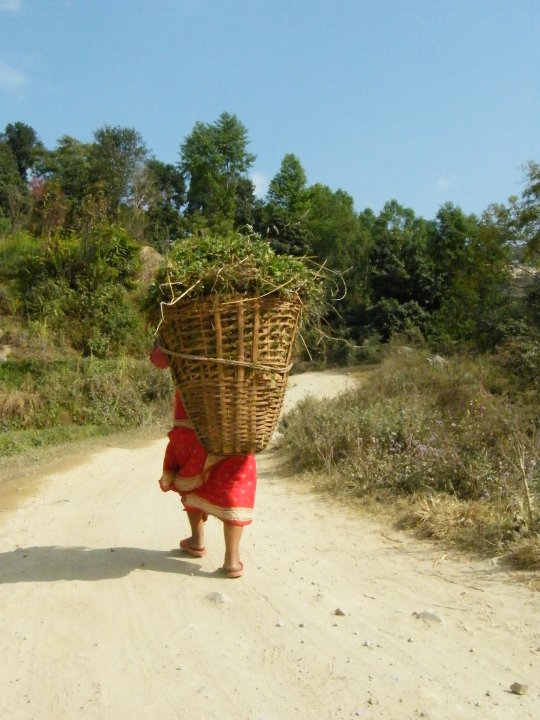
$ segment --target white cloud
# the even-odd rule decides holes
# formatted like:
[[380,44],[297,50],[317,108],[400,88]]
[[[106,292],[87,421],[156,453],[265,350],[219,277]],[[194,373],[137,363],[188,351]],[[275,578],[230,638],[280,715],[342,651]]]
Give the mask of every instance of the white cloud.
[[269,185],[270,181],[268,177],[262,173],[255,172],[251,174],[251,179],[255,187],[255,195],[261,198],[265,196],[267,192]]
[[23,0],[0,0],[0,11],[18,12],[22,6]]
[[454,178],[448,177],[439,177],[436,182],[436,185],[437,189],[446,189],[450,187],[454,184]]
[[0,88],[9,91],[17,91],[27,84],[27,78],[22,72],[0,61]]

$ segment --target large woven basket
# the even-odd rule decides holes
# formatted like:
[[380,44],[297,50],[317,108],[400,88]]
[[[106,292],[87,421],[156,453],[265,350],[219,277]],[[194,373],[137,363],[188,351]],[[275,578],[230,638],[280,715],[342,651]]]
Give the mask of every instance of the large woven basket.
[[267,446],[278,421],[291,365],[292,349],[297,330],[301,306],[299,298],[284,299],[275,294],[260,297],[211,295],[203,298],[180,300],[170,304],[162,304],[162,321],[159,328],[159,343],[169,356],[173,379],[180,392],[188,413],[202,444],[208,452],[229,455],[261,452]]

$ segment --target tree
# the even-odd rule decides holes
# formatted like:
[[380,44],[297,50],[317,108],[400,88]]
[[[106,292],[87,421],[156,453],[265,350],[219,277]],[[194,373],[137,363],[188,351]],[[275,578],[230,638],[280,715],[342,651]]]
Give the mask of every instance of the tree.
[[371,298],[374,302],[381,298],[393,298],[401,302],[415,301],[422,307],[428,309],[434,305],[436,288],[433,267],[426,252],[427,238],[427,225],[425,220],[416,217],[413,211],[392,200],[386,203],[383,209],[371,227],[373,242],[370,253],[369,288]]
[[540,163],[530,161],[524,165],[525,186],[520,196],[514,195],[508,199],[508,204],[491,204],[487,210],[493,223],[497,225],[506,235],[513,248],[515,259],[536,263],[540,260]]
[[133,193],[140,171],[146,160],[147,151],[141,136],[132,128],[105,126],[94,132],[95,141],[92,146],[89,161],[89,180],[92,185],[102,189],[108,203],[107,215],[110,221],[114,221],[118,219],[121,204],[128,204],[133,197]]
[[7,125],[0,139],[9,145],[14,155],[19,175],[22,181],[28,180],[28,172],[33,169],[40,156],[44,151],[43,145],[38,139],[37,135],[33,128],[21,122],[15,122]]
[[157,190],[161,204],[169,205],[179,212],[182,206],[185,202],[185,182],[182,173],[173,164],[166,164],[154,158],[147,161],[146,166]]
[[475,234],[478,222],[475,216],[466,216],[459,207],[455,206],[451,203],[446,203],[439,210],[429,232],[427,250],[433,262],[434,268],[441,285],[441,289],[450,285],[466,259],[471,237]]
[[166,164],[151,158],[146,165],[146,170],[149,183],[154,190],[146,208],[146,218],[145,241],[163,252],[176,240],[180,237],[183,231],[183,224],[180,212],[185,200],[185,180],[179,169],[170,164]]
[[10,144],[4,141],[0,141],[0,215],[10,219],[12,228],[16,225],[18,220],[23,212],[27,209],[28,193],[26,184],[21,178],[18,169],[16,159]]
[[362,234],[357,215],[354,209],[353,198],[343,190],[332,191],[329,187],[316,183],[307,190],[307,196],[308,210],[306,222],[310,240],[310,248],[320,262],[326,262],[333,270],[342,271],[349,269],[357,258],[356,252]]
[[267,198],[268,202],[290,214],[302,213],[305,209],[307,204],[306,191],[306,186],[307,180],[305,171],[298,158],[292,154],[286,154],[283,159],[279,171],[270,183]]
[[413,211],[392,200],[386,203],[380,214],[371,218],[370,228],[372,243],[369,254],[369,267],[367,281],[367,288],[370,304],[369,314],[373,328],[386,339],[394,332],[409,332],[414,325],[422,332],[426,331],[429,314],[437,305],[438,299],[437,286],[433,265],[426,251],[428,231],[428,226],[425,220],[416,217]]
[[234,228],[239,229],[248,225],[254,227],[256,223],[256,218],[262,205],[262,201],[258,200],[255,195],[255,187],[253,182],[247,177],[239,177],[236,184],[235,203]]
[[533,258],[540,261],[540,163],[529,161],[526,166],[526,186],[522,193],[517,222],[526,246],[526,254],[529,258]]
[[92,149],[92,144],[81,142],[71,136],[65,135],[59,139],[56,149],[49,154],[49,173],[62,189],[67,206],[65,224],[66,228],[77,228],[82,221],[84,200],[89,191],[90,179],[90,160]]
[[247,130],[235,116],[224,112],[214,124],[196,123],[193,130],[181,146],[180,168],[186,178],[188,186],[186,215],[193,217],[201,214],[209,227],[217,227],[222,223],[233,225],[236,211],[238,186],[255,160],[255,156],[247,152],[248,138]]
[[507,233],[495,221],[491,211],[486,211],[480,220],[473,221],[472,215],[468,221],[468,232],[467,241],[460,255],[459,265],[453,268],[451,281],[443,288],[440,305],[433,318],[434,339],[460,344],[465,343],[476,349],[487,350],[494,347],[504,338],[507,325],[514,313],[514,302],[509,281],[511,245]]
[[271,181],[267,195],[267,202],[256,215],[256,221],[255,225],[258,232],[269,240],[275,252],[282,254],[303,255],[309,253],[308,232],[306,224],[308,205],[306,186],[306,177],[304,169],[296,156],[288,153],[282,161],[280,170]]

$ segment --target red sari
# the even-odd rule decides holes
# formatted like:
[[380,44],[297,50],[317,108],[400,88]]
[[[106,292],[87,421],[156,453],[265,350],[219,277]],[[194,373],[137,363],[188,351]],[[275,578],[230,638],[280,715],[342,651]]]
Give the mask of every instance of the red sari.
[[[212,515],[227,523],[235,525],[249,525],[252,519],[256,487],[256,462],[254,454],[225,456],[209,454],[201,444],[189,419],[180,395],[176,390],[175,397],[174,426],[168,434],[169,442],[166,448],[160,485],[161,489],[166,492],[171,490],[179,494],[186,511],[201,511],[206,515]],[[150,358],[158,368],[164,360],[154,361],[155,350]]]

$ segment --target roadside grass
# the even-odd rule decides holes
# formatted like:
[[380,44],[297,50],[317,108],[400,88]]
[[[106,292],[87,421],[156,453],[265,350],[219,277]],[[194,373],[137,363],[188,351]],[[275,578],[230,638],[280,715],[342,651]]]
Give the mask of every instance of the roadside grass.
[[540,513],[536,506],[540,489],[540,438],[535,429],[538,423],[538,400],[525,399],[496,361],[485,358],[431,358],[427,351],[393,348],[358,388],[323,402],[308,397],[283,419],[281,427],[285,447],[294,464],[315,489],[362,505],[371,511],[388,516],[396,526],[460,548],[479,553],[504,556],[514,568],[540,569]]
[[173,391],[170,374],[158,371],[146,360],[127,359],[109,360],[68,358],[59,360],[45,361],[41,359],[10,360],[0,363],[0,459],[25,453],[34,449],[99,437],[121,430],[158,425],[171,416]]
[[70,425],[40,429],[30,429],[13,431],[0,435],[0,458],[8,458],[15,455],[19,455],[47,447],[76,442],[93,438],[103,437],[115,431],[112,427],[104,425],[88,425],[84,426]]

